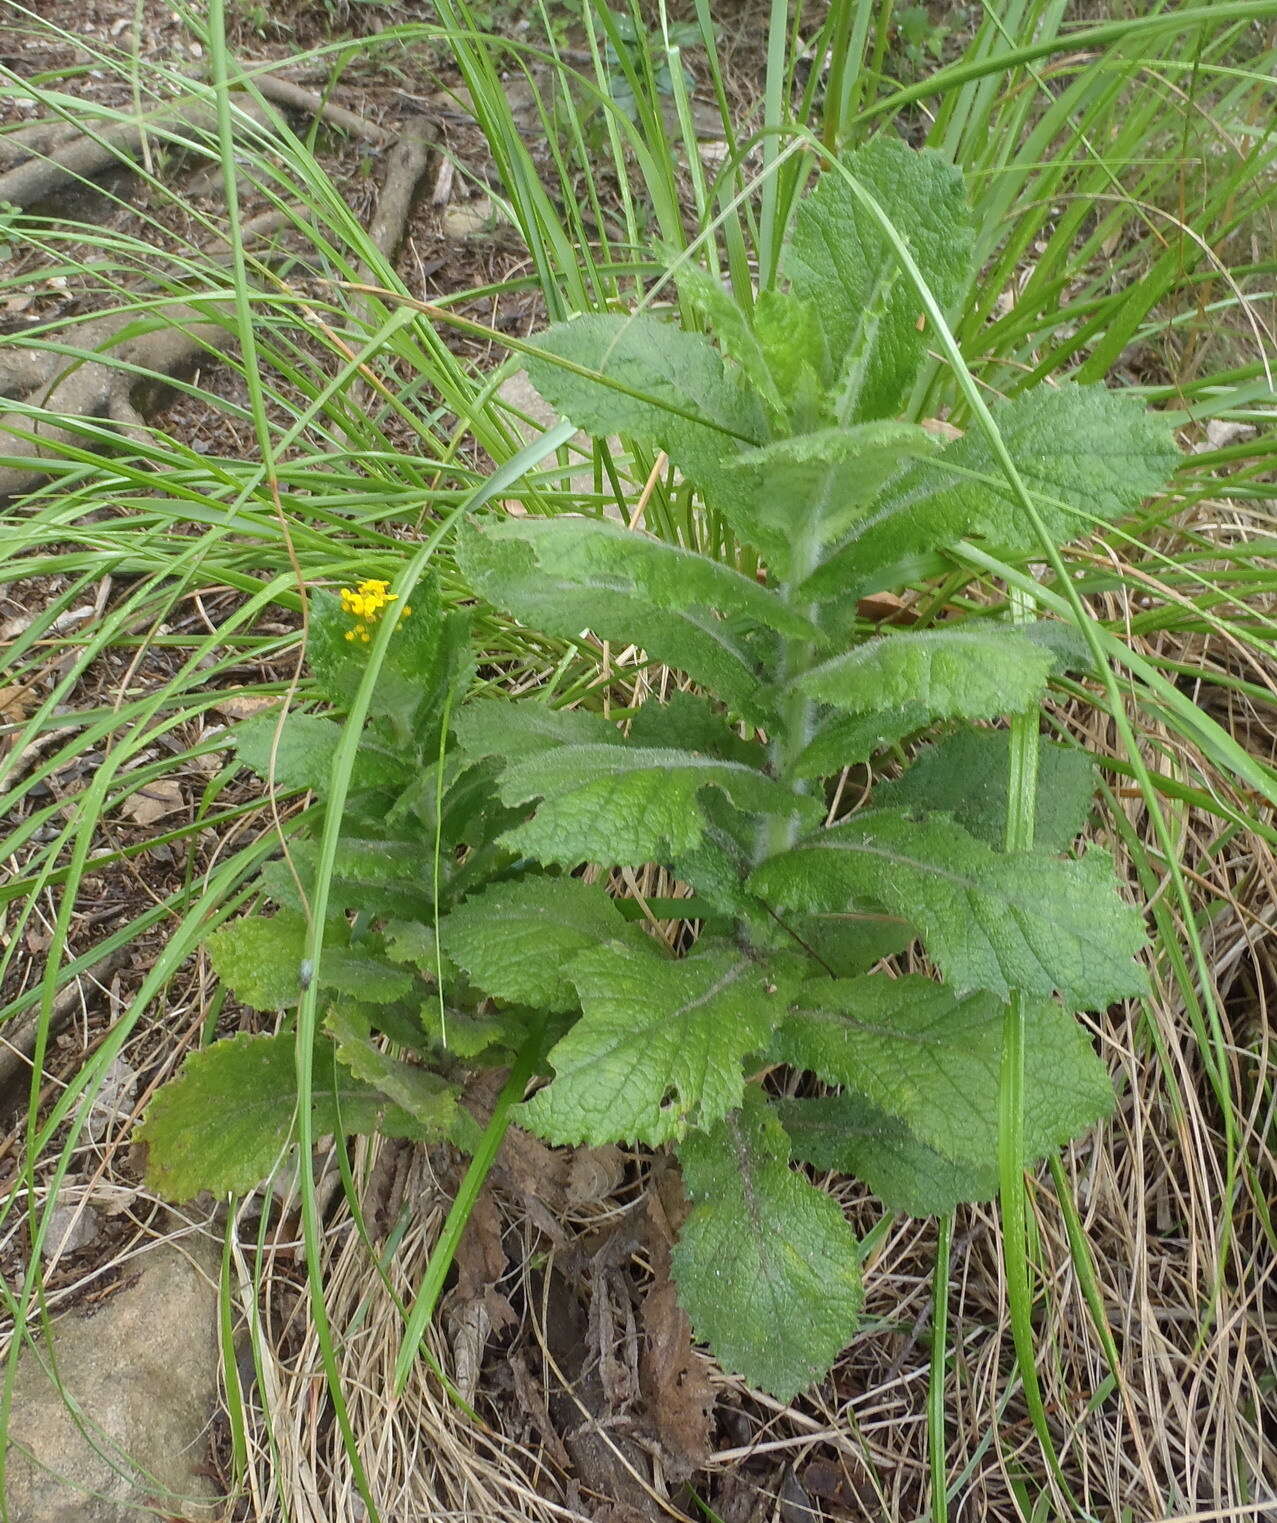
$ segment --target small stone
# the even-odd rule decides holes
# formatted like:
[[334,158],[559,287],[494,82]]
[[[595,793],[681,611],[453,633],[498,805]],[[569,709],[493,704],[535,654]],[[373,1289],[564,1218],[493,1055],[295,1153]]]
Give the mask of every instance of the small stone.
[[60,1200],[51,1210],[41,1248],[42,1257],[47,1264],[77,1252],[93,1243],[99,1235],[101,1223],[100,1215],[92,1206],[77,1200],[66,1201]]
[[[138,1280],[81,1311],[72,1310],[52,1325],[60,1391],[51,1378],[43,1345],[26,1346],[20,1358],[7,1434],[5,1494],[9,1517],[27,1523],[136,1523],[140,1516],[180,1517],[188,1523],[209,1523],[223,1515],[210,1479],[201,1472],[218,1399],[217,1274],[216,1258],[188,1236],[180,1248],[166,1243],[141,1259]],[[79,1421],[68,1409],[68,1397],[82,1415]]]
[[489,229],[493,213],[492,202],[486,197],[479,197],[473,200],[451,203],[444,211],[442,222],[445,235],[454,239],[462,239],[477,235]]

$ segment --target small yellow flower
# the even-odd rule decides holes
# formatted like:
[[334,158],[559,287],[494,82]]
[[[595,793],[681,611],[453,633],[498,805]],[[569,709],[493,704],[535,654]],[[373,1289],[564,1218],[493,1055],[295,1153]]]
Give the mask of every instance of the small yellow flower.
[[[360,583],[356,589],[340,588],[340,598],[343,611],[357,621],[345,634],[346,641],[370,643],[370,627],[376,624],[382,613],[399,596],[388,591],[389,583],[381,579],[366,579]],[[407,605],[402,611],[404,617],[412,613],[411,607]]]

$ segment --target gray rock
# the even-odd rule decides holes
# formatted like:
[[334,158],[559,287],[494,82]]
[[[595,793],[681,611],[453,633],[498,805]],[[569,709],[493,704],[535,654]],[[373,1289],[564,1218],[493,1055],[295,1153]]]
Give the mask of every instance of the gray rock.
[[[48,1352],[43,1342],[22,1352],[7,1435],[5,1494],[9,1517],[19,1523],[137,1523],[155,1512],[199,1523],[222,1516],[211,1480],[197,1471],[206,1458],[210,1423],[218,1404],[218,1361],[216,1263],[188,1236],[181,1251],[167,1243],[137,1261],[141,1276],[86,1312],[71,1311],[53,1323],[52,1338],[61,1395],[50,1377]],[[80,1423],[67,1408],[67,1398],[77,1405]]]
[[50,1213],[45,1236],[42,1245],[42,1255],[46,1262],[53,1262],[65,1255],[73,1255],[96,1241],[100,1231],[101,1221],[99,1214],[92,1206],[72,1198],[57,1202]]
[[471,200],[451,202],[443,211],[442,228],[445,236],[455,239],[465,239],[490,231],[493,217],[493,206],[489,198],[482,196]]

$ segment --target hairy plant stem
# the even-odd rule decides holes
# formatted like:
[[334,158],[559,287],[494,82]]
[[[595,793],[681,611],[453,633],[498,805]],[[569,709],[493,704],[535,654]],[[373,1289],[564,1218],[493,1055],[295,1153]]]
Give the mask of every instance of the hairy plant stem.
[[[1026,1000],[1022,991],[1012,989],[1003,1022],[1003,1044],[999,1092],[998,1172],[1004,1260],[1013,1337],[1025,1398],[1049,1468],[1064,1495],[1072,1500],[1052,1442],[1036,1370],[1027,1238],[1027,1198],[1024,1171],[1024,1119]],[[1011,722],[1010,769],[1005,847],[1008,852],[1028,852],[1034,845],[1040,724],[1037,708],[1028,713],[1014,715]],[[1011,588],[1009,596],[1013,624],[1021,625],[1031,620],[1036,609],[1031,593]]]
[[[775,777],[785,779],[793,763],[810,739],[814,702],[794,686],[811,665],[815,644],[810,639],[796,638],[784,642],[778,668],[778,687],[786,693],[781,706],[781,724],[769,743],[769,759]],[[819,565],[819,536],[809,528],[795,544],[788,576],[777,588],[783,604],[813,621],[817,611],[815,603],[800,602],[798,592]],[[791,848],[797,839],[797,815],[768,817],[760,828],[756,862]],[[790,781],[795,796],[810,793],[810,780],[794,779]]]

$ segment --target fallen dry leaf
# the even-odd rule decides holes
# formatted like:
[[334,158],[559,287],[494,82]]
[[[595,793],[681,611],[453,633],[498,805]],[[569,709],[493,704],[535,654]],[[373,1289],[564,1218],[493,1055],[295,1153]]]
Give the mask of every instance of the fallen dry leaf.
[[896,595],[888,592],[883,592],[859,600],[858,613],[861,618],[877,623],[910,624],[916,622],[917,614]]
[[490,1336],[517,1324],[518,1318],[508,1300],[495,1287],[509,1265],[502,1242],[502,1220],[491,1190],[485,1186],[478,1196],[458,1244],[456,1254],[457,1284],[447,1304],[446,1317],[450,1328],[454,1360],[454,1378],[464,1400],[471,1401],[477,1389],[482,1362]]
[[0,687],[0,721],[12,724],[21,723],[36,706],[38,701],[38,696],[33,687],[20,684],[12,684]]
[[1241,422],[1216,418],[1208,420],[1205,427],[1205,439],[1193,446],[1193,453],[1204,453],[1224,448],[1255,435],[1257,431],[1255,427]]
[[705,1362],[693,1350],[690,1324],[678,1301],[676,1288],[670,1277],[671,1251],[676,1219],[684,1213],[686,1203],[676,1200],[677,1176],[666,1176],[667,1189],[653,1189],[647,1200],[649,1253],[654,1277],[641,1305],[641,1321],[644,1343],[640,1364],[640,1379],[649,1421],[659,1442],[668,1472],[683,1479],[705,1464],[709,1456],[714,1397]]
[[242,720],[269,709],[279,707],[280,701],[278,696],[243,694],[232,694],[212,706],[213,710],[232,721]]
[[174,779],[160,778],[146,785],[126,800],[122,807],[123,813],[135,823],[145,826],[153,824],[184,806],[185,798],[181,785]]
[[575,1208],[604,1203],[623,1182],[626,1164],[625,1156],[617,1146],[609,1145],[575,1150],[569,1157],[565,1194],[567,1206]]

